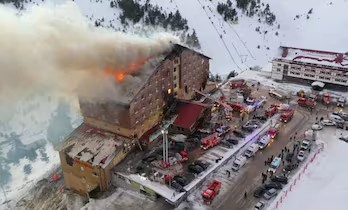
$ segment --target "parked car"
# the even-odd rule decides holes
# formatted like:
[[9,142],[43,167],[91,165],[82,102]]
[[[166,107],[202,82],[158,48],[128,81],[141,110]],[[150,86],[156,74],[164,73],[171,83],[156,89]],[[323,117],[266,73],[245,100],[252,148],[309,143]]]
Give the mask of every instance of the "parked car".
[[239,130],[234,130],[233,133],[234,135],[241,138],[245,138],[245,136],[243,132]]
[[263,197],[267,200],[269,200],[273,197],[277,195],[277,190],[273,188],[271,189],[270,189],[266,192],[264,193]]
[[305,150],[309,149],[311,145],[309,141],[305,140],[303,140],[300,147],[301,150]]
[[305,151],[301,150],[300,151],[297,156],[297,158],[299,161],[303,161],[305,158]]
[[204,170],[201,166],[192,164],[191,163],[188,167],[189,171],[195,174],[198,174],[204,171]]
[[342,117],[337,114],[332,113],[329,117],[329,119],[337,123],[344,123],[345,121],[341,118]]
[[278,182],[282,184],[287,184],[288,182],[288,178],[284,176],[271,176],[271,181],[276,182]]
[[181,185],[175,181],[172,181],[170,184],[170,186],[178,192],[183,192],[186,190],[184,190],[182,185]]
[[208,161],[201,160],[197,160],[192,164],[197,165],[201,167],[205,170],[210,166],[210,163],[206,162]]
[[187,179],[185,177],[178,175],[177,175],[173,177],[173,180],[179,184],[183,187],[187,185],[188,183]]
[[323,128],[323,126],[317,123],[316,123],[312,125],[312,130],[322,130]]
[[273,188],[279,190],[283,188],[281,183],[277,182],[271,182],[269,183],[264,185],[267,191],[268,190]]
[[343,129],[348,130],[348,126],[345,125],[345,123],[336,123],[336,127],[340,129]]
[[254,197],[258,198],[262,197],[262,195],[266,192],[266,188],[265,190],[264,186],[261,186],[259,187],[255,190],[253,196],[254,194]]
[[263,115],[257,115],[259,116],[255,116],[254,118],[259,120],[261,121],[265,121],[269,118],[267,116]]
[[339,139],[348,143],[348,136],[344,136],[346,137],[340,137]]
[[297,168],[298,167],[294,164],[290,164],[286,165],[283,169],[283,173],[284,172],[288,173]]
[[243,124],[242,129],[248,132],[251,132],[255,130],[258,126],[254,124],[246,124],[248,125],[244,125]]
[[286,156],[286,161],[290,162],[292,159],[294,155],[294,153],[288,153]]
[[331,120],[325,119],[327,120],[322,120],[321,123],[322,125],[327,126],[335,126],[336,124],[337,123]]
[[228,148],[233,148],[234,145],[231,143],[227,141],[222,141],[221,144],[223,147]]
[[239,142],[239,140],[235,139],[229,139],[225,140],[232,144],[235,145],[237,145]]
[[256,210],[260,210],[264,209],[265,205],[262,201],[260,201],[255,205],[254,209]]

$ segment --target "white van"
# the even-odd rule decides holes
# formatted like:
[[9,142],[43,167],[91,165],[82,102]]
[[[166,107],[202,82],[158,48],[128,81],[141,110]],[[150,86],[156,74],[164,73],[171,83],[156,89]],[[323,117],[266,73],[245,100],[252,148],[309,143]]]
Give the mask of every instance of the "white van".
[[243,156],[238,157],[233,163],[232,166],[232,170],[237,171],[242,167],[245,165],[246,161],[247,160],[245,156],[241,155]]
[[279,157],[275,157],[272,161],[270,167],[269,166],[268,172],[272,172],[273,174],[276,173],[276,172],[279,167],[281,162],[281,158]]
[[259,143],[259,148],[262,149],[266,148],[271,141],[271,137],[269,135],[265,135],[259,140],[258,145]]
[[249,146],[247,150],[246,150],[244,155],[249,158],[255,155],[255,154],[259,149],[259,145],[257,143],[253,143],[253,144]]

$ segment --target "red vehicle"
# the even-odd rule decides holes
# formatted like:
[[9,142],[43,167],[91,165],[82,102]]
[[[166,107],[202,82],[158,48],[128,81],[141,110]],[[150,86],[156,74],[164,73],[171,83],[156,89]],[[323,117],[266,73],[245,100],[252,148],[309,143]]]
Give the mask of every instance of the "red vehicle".
[[328,93],[324,93],[322,98],[323,102],[323,104],[328,105],[330,104],[330,95]]
[[238,92],[244,96],[249,96],[250,95],[252,90],[247,86],[243,86],[243,88],[242,86]]
[[298,101],[297,101],[299,105],[305,107],[310,107],[312,108],[316,105],[316,101],[312,99],[300,98],[299,97]]
[[208,187],[202,194],[202,196],[204,204],[211,204],[212,201],[218,193],[221,187],[221,182],[217,180],[214,180],[214,181],[210,183]]
[[265,109],[265,115],[268,117],[270,117],[274,115],[274,113],[275,115],[277,111],[277,107],[273,106],[269,107],[266,111]]
[[229,103],[229,104],[233,110],[233,111],[242,112],[244,109],[244,105],[239,103]]
[[280,118],[280,122],[281,121],[285,123],[289,122],[292,118],[294,114],[295,110],[296,109],[292,109],[288,111],[281,114]]
[[214,133],[214,134],[207,137],[201,140],[201,148],[204,150],[206,150],[215,146],[220,143],[219,133]]
[[271,128],[268,130],[268,134],[271,138],[275,138],[278,133],[278,129],[276,128]]
[[245,86],[246,84],[245,80],[243,79],[239,79],[241,80],[234,80],[230,81],[230,88],[233,89]]

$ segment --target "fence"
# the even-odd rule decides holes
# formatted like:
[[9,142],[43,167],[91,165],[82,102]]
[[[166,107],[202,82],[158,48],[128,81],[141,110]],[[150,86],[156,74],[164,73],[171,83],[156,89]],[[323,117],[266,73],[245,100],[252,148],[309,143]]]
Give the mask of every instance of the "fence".
[[306,162],[305,166],[297,173],[292,177],[291,182],[291,183],[281,195],[276,198],[271,205],[272,206],[268,209],[274,210],[278,209],[287,197],[289,193],[293,191],[295,187],[299,182],[303,176],[307,169],[310,164],[313,163],[316,158],[320,152],[322,152],[324,148],[324,143],[320,143],[317,148],[317,149],[310,159],[310,160]]

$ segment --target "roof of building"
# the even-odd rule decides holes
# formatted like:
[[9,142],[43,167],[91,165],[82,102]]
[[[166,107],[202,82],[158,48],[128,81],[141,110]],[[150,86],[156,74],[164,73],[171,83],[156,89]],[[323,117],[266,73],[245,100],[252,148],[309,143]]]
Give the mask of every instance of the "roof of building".
[[108,165],[108,164],[116,155],[120,151],[122,151],[124,141],[129,139],[117,135],[113,133],[94,128],[84,123],[82,123],[79,127],[74,130],[66,140],[60,149],[64,151],[66,155],[74,159],[91,164],[93,166],[99,166],[103,167]]
[[279,49],[278,53],[277,58],[306,63],[323,65],[328,66],[344,68],[348,68],[348,53],[331,52],[327,51],[323,51],[307,49],[298,48],[281,46]]
[[200,55],[209,59],[211,58],[201,53],[179,44],[174,44],[171,50],[163,54],[156,57],[150,59],[143,65],[138,70],[134,71],[135,73],[131,75],[126,75],[124,80],[121,82],[123,83],[120,87],[120,93],[115,100],[121,104],[128,105],[139,91],[141,90],[146,83],[150,77],[155,71],[162,61],[166,59],[170,56],[174,54],[179,54],[185,50],[190,50],[195,52]]
[[204,104],[191,102],[181,102],[180,104],[179,102],[177,109],[178,115],[174,121],[173,124],[175,126],[183,128],[191,128],[199,118],[199,117],[201,114],[208,106]]

